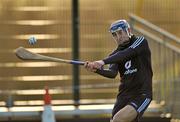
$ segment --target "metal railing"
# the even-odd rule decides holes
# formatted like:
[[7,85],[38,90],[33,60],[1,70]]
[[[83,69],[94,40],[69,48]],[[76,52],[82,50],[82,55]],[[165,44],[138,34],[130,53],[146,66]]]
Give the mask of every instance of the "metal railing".
[[153,98],[159,103],[164,105],[164,110],[162,111],[166,114],[167,113],[171,113],[172,117],[177,118],[179,118],[180,110],[177,108],[180,108],[180,89],[179,91],[180,85],[180,39],[177,37],[164,30],[142,18],[139,17],[133,14],[130,14],[130,22],[133,32],[137,34],[141,34],[145,36],[148,40],[152,55],[153,77]]

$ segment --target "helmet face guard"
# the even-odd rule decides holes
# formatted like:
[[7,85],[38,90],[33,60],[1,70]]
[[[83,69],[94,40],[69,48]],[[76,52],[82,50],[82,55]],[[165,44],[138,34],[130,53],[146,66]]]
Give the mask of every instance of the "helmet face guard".
[[111,26],[109,30],[111,33],[118,32],[116,31],[122,30],[126,32],[127,32],[127,33],[130,38],[132,34],[127,30],[131,28],[130,27],[126,20],[119,20],[111,24]]

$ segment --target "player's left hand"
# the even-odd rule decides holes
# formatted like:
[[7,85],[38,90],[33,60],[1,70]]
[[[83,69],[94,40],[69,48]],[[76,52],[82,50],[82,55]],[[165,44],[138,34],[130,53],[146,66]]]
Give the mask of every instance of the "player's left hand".
[[101,69],[104,65],[105,64],[103,60],[98,60],[100,61],[94,61],[93,63],[93,67],[97,69]]
[[97,68],[94,67],[94,63],[89,61],[86,61],[84,65],[84,66],[88,71],[92,72],[96,72]]

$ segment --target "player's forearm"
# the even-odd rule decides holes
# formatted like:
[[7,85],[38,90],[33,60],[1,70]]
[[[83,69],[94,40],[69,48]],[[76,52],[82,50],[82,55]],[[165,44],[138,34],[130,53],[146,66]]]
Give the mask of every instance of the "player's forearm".
[[117,76],[117,72],[109,69],[100,69],[102,70],[98,69],[96,72],[98,74],[108,78],[115,78]]
[[147,40],[144,39],[144,37],[141,37],[137,39],[136,40],[130,47],[123,50],[119,51],[116,53],[108,57],[103,60],[104,64],[109,64],[118,63],[129,58],[131,58],[137,56],[137,54],[139,54],[143,52],[143,53],[147,52],[148,48],[149,49],[148,45]]
[[129,48],[123,51],[120,51],[104,59],[103,60],[105,64],[109,64],[118,63],[133,56],[135,55],[135,51],[133,51],[133,50]]

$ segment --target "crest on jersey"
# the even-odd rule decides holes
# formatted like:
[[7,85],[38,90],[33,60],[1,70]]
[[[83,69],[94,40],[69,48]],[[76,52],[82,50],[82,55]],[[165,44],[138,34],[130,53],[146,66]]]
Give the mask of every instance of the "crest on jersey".
[[125,68],[128,69],[131,67],[131,60],[127,61],[125,64]]

